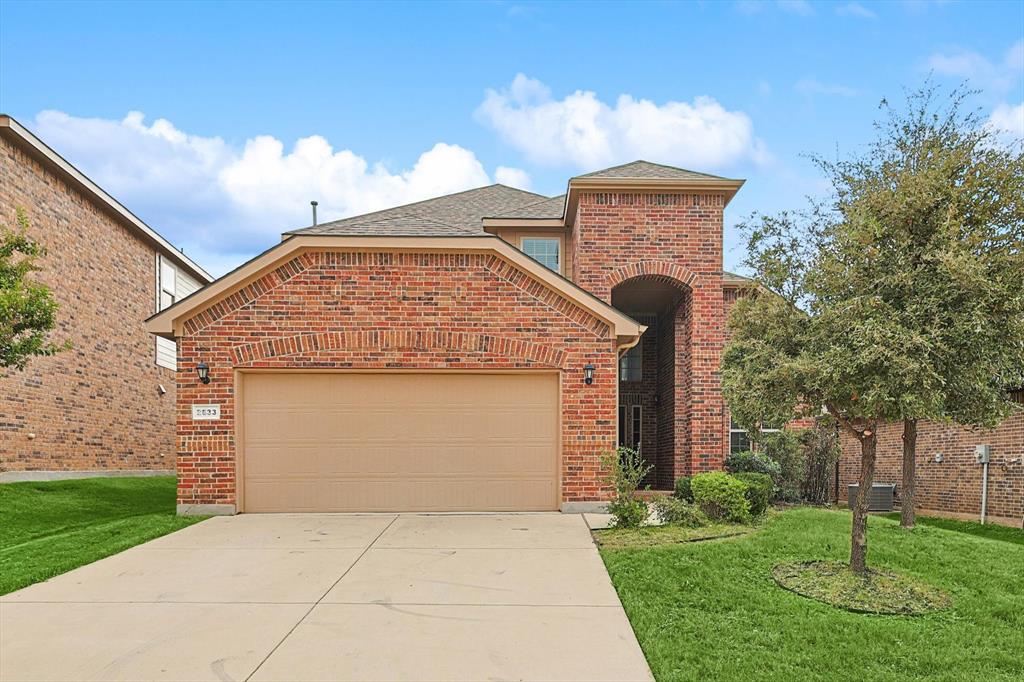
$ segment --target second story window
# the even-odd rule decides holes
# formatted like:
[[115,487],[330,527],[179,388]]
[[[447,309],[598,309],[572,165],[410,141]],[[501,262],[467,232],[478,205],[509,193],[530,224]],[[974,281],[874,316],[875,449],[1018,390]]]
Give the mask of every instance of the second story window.
[[642,381],[642,365],[641,342],[628,349],[624,355],[620,358],[620,381]]
[[529,256],[543,265],[556,272],[560,272],[560,247],[561,241],[557,238],[524,238],[522,241],[522,251]]
[[175,303],[177,299],[176,279],[176,267],[161,256],[159,259],[159,285],[160,289],[158,305],[158,310],[162,311]]

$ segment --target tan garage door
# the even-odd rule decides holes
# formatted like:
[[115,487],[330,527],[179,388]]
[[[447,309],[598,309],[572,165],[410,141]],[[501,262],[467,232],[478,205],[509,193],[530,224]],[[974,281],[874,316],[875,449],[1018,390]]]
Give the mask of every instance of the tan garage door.
[[556,510],[558,471],[558,381],[556,373],[475,374],[460,372],[427,373],[242,373],[243,512],[348,511]]

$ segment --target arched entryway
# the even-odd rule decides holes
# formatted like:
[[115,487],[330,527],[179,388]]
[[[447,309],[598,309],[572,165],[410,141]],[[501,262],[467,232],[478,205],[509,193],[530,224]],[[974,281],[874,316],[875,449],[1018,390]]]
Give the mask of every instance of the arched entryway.
[[611,305],[648,327],[638,345],[626,352],[620,360],[619,375],[619,444],[638,447],[645,461],[654,468],[645,483],[656,489],[671,489],[677,476],[689,472],[691,445],[690,441],[691,377],[690,353],[692,333],[691,292],[684,273],[665,274],[663,266],[638,265],[626,271],[627,277],[613,283],[611,289]]

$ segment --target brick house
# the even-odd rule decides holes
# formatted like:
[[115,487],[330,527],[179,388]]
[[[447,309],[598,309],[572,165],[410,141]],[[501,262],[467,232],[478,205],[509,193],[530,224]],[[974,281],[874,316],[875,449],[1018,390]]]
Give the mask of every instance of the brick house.
[[599,458],[620,444],[636,445],[653,468],[652,484],[669,489],[677,476],[720,467],[733,439],[720,388],[719,367],[728,305],[745,281],[722,271],[722,213],[742,182],[641,161],[569,179],[566,195],[549,197],[495,185],[289,232],[278,245],[148,321],[151,332],[179,343],[177,430],[179,512],[232,513],[243,511],[530,510],[593,508],[606,498]]
[[[919,422],[916,464],[916,505],[920,513],[978,520],[981,514],[983,467],[975,459],[975,446],[990,445],[990,459],[987,484],[986,520],[1019,526],[1024,522],[1024,409],[1020,409],[993,429],[978,429],[926,421]],[[875,483],[894,484],[899,498],[902,479],[902,423],[891,423],[879,428]],[[856,439],[844,433],[842,437],[842,452],[839,469],[839,496],[845,502],[848,498],[848,485],[856,484],[860,471],[860,446]],[[1017,402],[1024,403],[1024,392],[1018,391],[1011,395]]]
[[0,372],[0,481],[165,472],[174,470],[174,424],[176,347],[172,339],[155,339],[145,330],[144,319],[211,280],[209,275],[16,121],[0,115],[0,222],[14,228],[17,208],[25,208],[31,221],[31,234],[49,249],[37,278],[49,285],[60,306],[54,340],[70,339],[74,348],[55,356],[32,359],[24,371]]

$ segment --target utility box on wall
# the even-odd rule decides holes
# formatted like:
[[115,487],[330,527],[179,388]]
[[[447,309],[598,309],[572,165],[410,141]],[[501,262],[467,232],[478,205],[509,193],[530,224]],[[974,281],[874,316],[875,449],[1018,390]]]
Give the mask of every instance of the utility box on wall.
[[990,463],[991,447],[987,445],[975,445],[975,459],[977,464],[986,464]]

